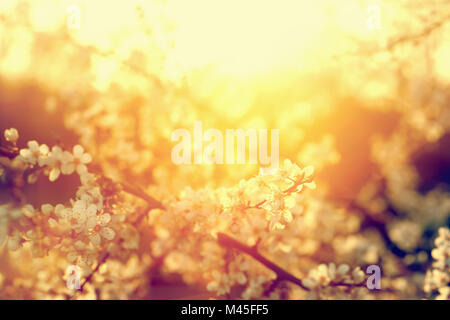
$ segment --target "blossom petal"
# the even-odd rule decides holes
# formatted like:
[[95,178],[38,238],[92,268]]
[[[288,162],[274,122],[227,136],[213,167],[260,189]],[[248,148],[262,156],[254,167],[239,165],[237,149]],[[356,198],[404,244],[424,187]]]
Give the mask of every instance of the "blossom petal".
[[103,237],[108,240],[113,240],[115,236],[115,231],[113,229],[106,227],[104,228],[102,228],[100,232]]
[[86,225],[88,229],[92,229],[97,225],[97,221],[96,217],[89,217],[86,223]]
[[45,155],[48,154],[49,150],[49,147],[47,145],[43,144],[39,147],[39,150],[41,155]]
[[91,162],[92,160],[92,158],[90,154],[88,153],[86,153],[82,155],[81,159],[80,159],[83,164],[87,164]]
[[81,145],[75,145],[73,148],[73,154],[74,156],[79,158],[80,157],[83,155],[84,149]]
[[100,222],[101,226],[106,226],[111,220],[111,215],[108,213],[106,213],[100,216]]
[[88,172],[87,168],[84,164],[80,164],[76,167],[78,168],[76,169],[78,174],[81,176],[87,173]]
[[75,170],[75,165],[72,163],[64,163],[63,165],[62,163],[61,170],[62,174],[67,175],[68,175],[72,174]]
[[101,238],[99,234],[97,233],[95,234],[94,234],[90,236],[89,237],[91,243],[95,246],[99,246],[101,243]]
[[60,169],[58,168],[53,168],[50,173],[49,178],[50,181],[53,182],[57,180],[60,175]]

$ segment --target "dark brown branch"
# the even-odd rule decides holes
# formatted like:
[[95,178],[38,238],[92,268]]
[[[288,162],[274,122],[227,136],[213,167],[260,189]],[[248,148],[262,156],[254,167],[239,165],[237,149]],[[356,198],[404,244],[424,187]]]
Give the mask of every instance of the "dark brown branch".
[[15,156],[19,155],[19,150],[17,147],[13,147],[9,148],[9,147],[0,146],[0,156],[4,156],[11,159],[17,157]]
[[279,285],[281,281],[277,278],[274,280],[273,280],[269,287],[263,292],[263,296],[265,296],[267,297],[271,295],[271,293],[275,291]]
[[[142,189],[140,187],[136,186],[126,183],[120,182],[119,184],[122,186],[124,191],[131,194],[136,196],[146,201],[147,205],[143,211],[143,212],[134,223],[139,223],[145,216],[146,213],[153,209],[158,208],[163,208],[162,204],[158,201],[149,195]],[[102,265],[106,262],[110,255],[108,252],[103,257],[98,263],[96,267],[89,276],[86,277],[84,281],[80,287],[80,292],[83,292],[85,285],[91,281],[93,277]]]
[[119,183],[122,187],[124,192],[126,192],[144,200],[147,204],[146,206],[138,216],[136,220],[132,222],[134,223],[132,224],[138,225],[145,217],[150,210],[155,209],[162,209],[164,208],[162,204],[162,203],[155,199],[144,191],[143,189],[137,186],[122,182]]
[[98,263],[95,269],[86,277],[84,281],[81,285],[79,290],[81,291],[79,292],[83,292],[83,290],[86,284],[90,282],[95,274],[104,263],[105,263],[109,256],[109,253],[106,253],[103,257]]
[[[152,209],[157,208],[163,208],[162,204],[158,201],[149,195],[141,188],[130,184],[125,182],[119,182],[125,192],[132,194],[146,201],[148,205],[148,207]],[[6,147],[0,145],[0,156],[5,156],[9,158],[14,158],[19,155],[19,148],[15,147]],[[112,181],[112,179],[108,179]]]
[[288,281],[293,283],[299,286],[305,290],[311,290],[302,284],[301,280],[272,262],[264,257],[257,251],[255,247],[251,247],[246,245],[231,237],[223,233],[218,233],[218,241],[221,246],[229,248],[233,248],[245,253],[249,255],[262,264],[273,271],[276,275],[276,282],[284,281]]
[[[286,195],[287,195],[296,191],[297,187],[305,183],[308,183],[312,181],[312,177],[311,177],[307,180],[303,180],[303,176],[302,179],[300,179],[297,181],[293,183],[294,184],[285,190],[281,192]],[[249,205],[244,209],[261,209],[261,206],[265,204],[268,201],[266,200],[261,200],[260,202],[254,205]]]
[[[255,246],[248,246],[233,238],[223,233],[218,233],[218,241],[221,246],[228,248],[233,248],[247,254],[271,270],[276,274],[276,278],[265,292],[265,293],[269,293],[273,291],[280,282],[284,281],[288,281],[298,286],[307,291],[310,291],[311,289],[303,285],[302,280],[294,276],[294,275],[283,269],[277,265],[260,254]],[[330,282],[327,286],[334,287],[347,287],[351,288],[356,287],[366,287],[364,280],[362,283],[356,284],[341,282]]]
[[152,209],[158,209],[156,208],[162,209],[163,207],[162,203],[155,199],[144,191],[143,189],[137,186],[124,182],[120,182],[120,184],[123,188],[124,191],[135,196],[140,198],[146,201],[149,208]]

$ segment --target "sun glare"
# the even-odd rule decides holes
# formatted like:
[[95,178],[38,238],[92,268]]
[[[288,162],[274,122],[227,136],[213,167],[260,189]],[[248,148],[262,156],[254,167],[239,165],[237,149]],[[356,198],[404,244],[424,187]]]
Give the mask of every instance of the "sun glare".
[[174,64],[186,72],[192,69],[210,65],[216,68],[221,72],[237,76],[247,76],[265,71],[269,69],[287,65],[300,66],[302,62],[302,58],[319,35],[323,24],[320,7],[309,1],[285,0],[280,1],[270,0],[261,1],[257,0],[242,1],[238,0],[223,1],[195,0],[193,1],[168,1],[167,6],[168,15],[175,22],[176,28],[174,32],[174,47],[169,56]]

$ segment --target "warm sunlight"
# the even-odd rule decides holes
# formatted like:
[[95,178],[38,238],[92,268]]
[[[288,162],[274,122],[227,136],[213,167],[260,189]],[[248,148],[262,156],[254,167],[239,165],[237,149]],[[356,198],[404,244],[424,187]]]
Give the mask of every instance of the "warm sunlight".
[[[271,300],[386,299],[450,299],[450,40],[450,1],[429,0],[0,0],[0,299],[57,299],[76,300],[157,299],[210,300],[259,300],[270,307]],[[183,319],[189,315],[219,319],[219,309],[195,309],[190,305],[164,311],[166,319]],[[249,318],[262,318],[264,310],[250,308]],[[269,318],[282,319],[276,310],[270,308]]]

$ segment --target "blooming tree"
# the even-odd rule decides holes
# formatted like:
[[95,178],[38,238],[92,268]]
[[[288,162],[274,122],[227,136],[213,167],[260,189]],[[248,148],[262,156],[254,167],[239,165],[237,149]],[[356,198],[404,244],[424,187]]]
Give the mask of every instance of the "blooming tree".
[[[0,126],[2,135],[0,145],[0,298],[22,299],[146,299],[166,297],[161,288],[180,293],[179,297],[242,299],[449,299],[449,148],[448,37],[449,5],[416,0],[413,13],[408,2],[380,1],[381,24],[373,30],[365,30],[366,9],[357,0],[338,5],[328,0],[319,0],[303,11],[318,24],[285,42],[275,40],[273,62],[265,49],[268,41],[238,41],[258,19],[245,22],[233,37],[211,37],[220,52],[208,51],[213,45],[203,39],[194,44],[182,42],[188,37],[184,32],[208,30],[223,31],[223,26],[214,26],[217,15],[199,30],[178,16],[159,1],[106,2],[118,16],[102,19],[102,28],[98,31],[97,1],[84,3],[76,28],[67,28],[67,22],[50,3],[6,0],[0,3]],[[231,128],[280,128],[280,169],[267,175],[254,165],[177,165],[171,160],[172,132],[179,128],[190,128],[197,121],[223,132]],[[337,14],[329,19],[316,19],[317,3]],[[226,61],[225,49],[237,50],[240,59]],[[303,20],[280,9],[289,24]],[[42,12],[52,12],[63,20],[39,18]],[[199,66],[197,61],[207,59],[206,51],[217,60]],[[248,43],[254,43],[258,50],[247,58]],[[353,12],[360,10],[364,16],[348,18],[344,11]],[[265,35],[270,36],[279,32],[275,25]],[[266,18],[259,27],[267,27]],[[310,38],[320,38],[320,45]]]

